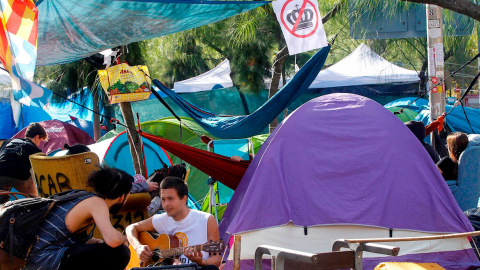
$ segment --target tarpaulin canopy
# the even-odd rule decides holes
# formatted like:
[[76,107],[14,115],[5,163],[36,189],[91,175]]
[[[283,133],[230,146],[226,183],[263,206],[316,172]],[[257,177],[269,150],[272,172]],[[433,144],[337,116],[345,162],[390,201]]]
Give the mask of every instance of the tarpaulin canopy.
[[248,115],[236,116],[232,116],[218,115],[195,106],[184,99],[156,79],[152,81],[158,88],[174,101],[183,110],[193,119],[207,131],[211,134],[222,139],[245,138],[260,134],[266,126],[297,98],[305,92],[323,66],[330,50],[330,45],[318,51],[300,70],[289,82],[264,104],[254,112]]
[[233,87],[233,82],[230,76],[231,71],[230,66],[229,60],[225,59],[224,61],[214,68],[202,74],[192,78],[178,82],[174,82],[174,89],[176,93],[183,93],[203,91],[224,88]]
[[179,32],[222,20],[235,15],[269,3],[269,1],[207,1],[193,0],[189,1],[175,0],[84,0],[80,1],[72,0],[39,0],[37,4],[39,17],[38,38],[38,52],[37,65],[41,66],[72,62],[86,57],[109,48]]
[[155,136],[142,131],[141,136],[157,144],[166,150],[192,165],[208,175],[224,184],[232,189],[236,189],[250,162],[248,161],[243,161],[237,162],[228,157],[217,154],[172,141]]

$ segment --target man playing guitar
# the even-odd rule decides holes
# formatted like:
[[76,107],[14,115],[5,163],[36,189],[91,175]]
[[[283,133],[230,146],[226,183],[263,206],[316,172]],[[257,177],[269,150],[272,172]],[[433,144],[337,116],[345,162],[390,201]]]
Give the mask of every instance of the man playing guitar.
[[160,234],[173,235],[180,240],[182,247],[188,247],[183,249],[183,253],[174,264],[181,264],[196,263],[204,270],[217,270],[221,263],[221,257],[219,253],[210,254],[204,251],[196,251],[188,246],[204,244],[210,241],[219,241],[219,231],[215,219],[211,214],[191,209],[187,207],[188,193],[188,186],[181,178],[168,176],[161,182],[160,189],[160,195],[165,213],[161,214],[157,214],[145,220],[129,225],[126,229],[126,234],[129,242],[136,252],[139,259],[143,262],[151,262],[154,251],[147,244],[139,242],[139,234],[143,232],[150,232],[155,231]]

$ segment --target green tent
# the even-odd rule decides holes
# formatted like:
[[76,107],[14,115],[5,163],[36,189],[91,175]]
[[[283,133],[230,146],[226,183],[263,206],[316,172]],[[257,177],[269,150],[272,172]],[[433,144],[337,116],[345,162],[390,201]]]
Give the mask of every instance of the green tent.
[[[415,119],[418,114],[418,113],[412,110],[407,108],[403,108],[403,109],[403,113],[397,114],[395,115],[404,123]],[[398,112],[402,109],[402,108],[398,107],[388,107],[390,108],[386,108],[393,113]]]

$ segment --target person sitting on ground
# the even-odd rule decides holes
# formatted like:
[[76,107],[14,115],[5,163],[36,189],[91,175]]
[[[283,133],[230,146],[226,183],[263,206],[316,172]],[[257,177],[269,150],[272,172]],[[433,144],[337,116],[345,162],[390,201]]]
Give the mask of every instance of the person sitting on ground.
[[419,121],[409,121],[404,124],[410,129],[410,130],[418,139],[424,147],[430,156],[434,163],[436,163],[440,160],[440,156],[436,150],[431,146],[424,142],[425,136],[426,138],[425,126],[423,122]]
[[468,137],[465,133],[460,132],[456,132],[447,136],[447,147],[449,152],[449,156],[442,158],[436,165],[445,180],[457,180],[458,172],[458,162],[461,154],[466,148],[469,142]]
[[[21,139],[17,138],[4,141],[0,149],[0,189],[9,191],[12,187],[13,188],[32,197],[38,197],[38,193],[34,179],[31,170],[31,164],[29,158],[30,155],[42,152],[39,147],[40,143],[48,138],[46,131],[40,123],[32,123],[26,128],[25,139]],[[1,196],[0,203],[3,203],[9,200],[9,196]]]
[[[38,239],[35,243],[27,260],[26,270],[33,270],[37,269],[64,270],[87,269],[90,270],[99,269],[124,270],[130,260],[130,252],[126,244],[126,237],[112,226],[109,213],[117,213],[127,201],[132,184],[132,176],[122,170],[106,167],[102,167],[97,171],[92,172],[87,181],[89,186],[93,187],[95,192],[65,203],[55,204],[39,228]],[[101,233],[103,240],[91,238],[95,225]],[[86,232],[91,229],[90,233]]]
[[[161,214],[157,214],[145,220],[132,224],[127,227],[126,232],[129,242],[136,252],[140,260],[147,263],[151,261],[153,254],[151,248],[143,243],[139,242],[139,233],[147,231],[155,231],[160,234],[174,235],[182,239],[184,243],[188,246],[203,244],[210,241],[219,241],[219,235],[218,227],[214,217],[211,214],[191,209],[187,207],[188,193],[188,185],[179,177],[168,176],[161,182],[160,189],[160,195],[165,213]],[[218,269],[221,263],[221,257],[218,253],[211,254],[204,252],[194,252],[192,248],[184,248],[184,252],[176,263],[187,264],[192,262],[197,264],[204,270],[211,270]]]

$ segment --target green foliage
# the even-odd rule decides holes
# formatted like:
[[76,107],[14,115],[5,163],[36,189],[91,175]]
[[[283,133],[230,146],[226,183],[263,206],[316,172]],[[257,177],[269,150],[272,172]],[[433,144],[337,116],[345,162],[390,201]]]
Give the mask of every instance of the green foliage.
[[[83,59],[75,62],[53,66],[37,67],[35,75],[35,81],[39,84],[43,85],[62,96],[67,96],[77,92],[85,87],[92,89],[97,89],[99,83],[96,69],[95,69]],[[67,102],[61,96],[53,95],[52,99],[57,102]]]

